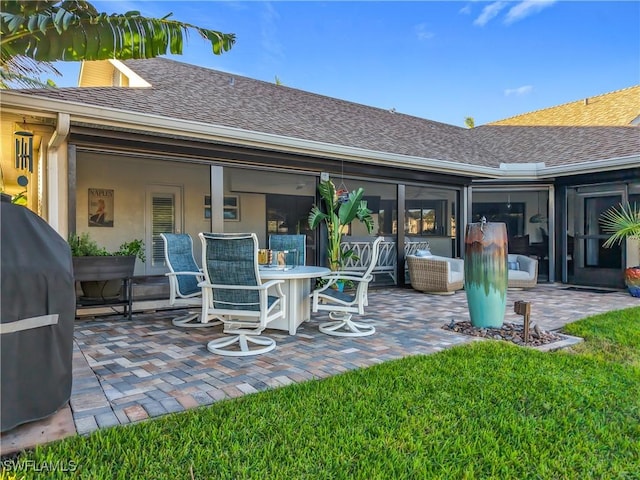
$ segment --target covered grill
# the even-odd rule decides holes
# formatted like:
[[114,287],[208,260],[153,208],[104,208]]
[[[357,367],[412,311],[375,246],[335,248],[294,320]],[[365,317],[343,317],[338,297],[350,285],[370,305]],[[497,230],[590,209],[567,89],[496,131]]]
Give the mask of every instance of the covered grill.
[[67,242],[41,218],[23,206],[14,205],[0,200],[0,376],[1,432],[7,431],[21,424],[47,417],[65,405],[70,398],[72,381],[72,349],[75,312],[75,290],[71,254]]

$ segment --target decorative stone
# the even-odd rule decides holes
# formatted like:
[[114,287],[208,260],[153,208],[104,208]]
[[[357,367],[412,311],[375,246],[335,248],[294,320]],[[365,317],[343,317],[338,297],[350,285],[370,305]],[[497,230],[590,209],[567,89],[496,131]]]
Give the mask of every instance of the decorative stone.
[[[524,329],[523,325],[506,322],[499,328],[481,328],[473,326],[469,321],[454,322],[453,320],[449,323],[444,325],[443,329],[452,331],[457,333],[490,339],[507,341],[524,346]],[[553,332],[542,330],[535,324],[531,332],[527,346],[539,346],[563,340],[563,336]]]

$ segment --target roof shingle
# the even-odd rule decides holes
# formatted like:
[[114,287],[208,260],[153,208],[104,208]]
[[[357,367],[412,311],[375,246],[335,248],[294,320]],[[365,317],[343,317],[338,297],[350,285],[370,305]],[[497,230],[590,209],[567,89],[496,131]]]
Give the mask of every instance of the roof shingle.
[[598,128],[594,127],[519,127],[485,126],[467,129],[320,95],[288,87],[162,58],[145,60],[128,60],[123,63],[151,84],[151,88],[99,87],[23,90],[28,94],[86,104],[228,127],[379,152],[483,166],[498,167],[500,163],[521,163],[544,162],[547,166],[628,156],[640,154],[640,129],[633,127]]

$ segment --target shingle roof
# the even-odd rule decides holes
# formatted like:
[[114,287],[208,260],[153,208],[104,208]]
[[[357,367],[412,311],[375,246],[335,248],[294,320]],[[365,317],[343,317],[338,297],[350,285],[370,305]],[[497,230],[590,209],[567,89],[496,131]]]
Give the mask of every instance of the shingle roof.
[[640,84],[631,87],[539,110],[519,115],[489,123],[488,125],[536,126],[628,126],[640,121]]
[[469,132],[477,142],[482,144],[493,153],[497,161],[504,163],[544,162],[546,167],[574,164],[598,160],[604,160],[637,155],[640,151],[640,130],[636,127],[543,127],[495,126],[482,126],[473,129]]
[[91,87],[23,91],[29,94],[98,106],[110,107],[128,111],[231,127],[252,131],[383,152],[483,166],[497,167],[502,162],[533,162],[560,163],[586,161],[640,153],[640,129],[629,127],[614,129],[541,129],[488,126],[467,129],[320,95],[284,86],[161,58],[146,60],[130,60],[122,63],[152,84],[151,88]]

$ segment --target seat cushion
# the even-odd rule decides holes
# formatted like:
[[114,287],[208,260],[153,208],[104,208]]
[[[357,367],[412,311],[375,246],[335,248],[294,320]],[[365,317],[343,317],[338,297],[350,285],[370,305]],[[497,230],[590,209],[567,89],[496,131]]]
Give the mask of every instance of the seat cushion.
[[519,270],[511,270],[511,268],[508,272],[508,279],[511,280],[531,280],[532,278],[530,274],[528,272]]
[[340,301],[349,303],[355,301],[355,295],[353,294],[338,291],[337,289],[329,288],[322,292],[322,294],[328,297],[334,298]]

